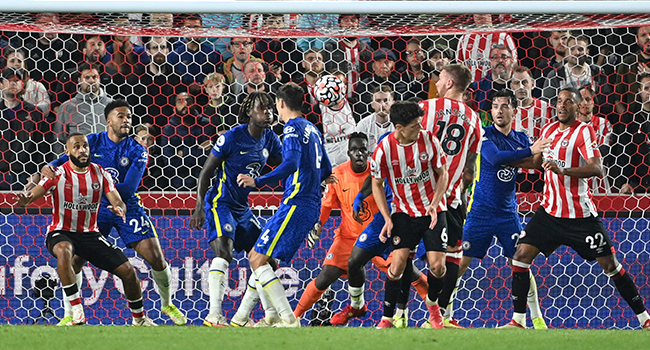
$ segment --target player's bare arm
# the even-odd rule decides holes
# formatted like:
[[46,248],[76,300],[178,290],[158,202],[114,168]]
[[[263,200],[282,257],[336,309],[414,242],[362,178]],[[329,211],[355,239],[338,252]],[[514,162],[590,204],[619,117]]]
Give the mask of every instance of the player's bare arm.
[[476,160],[477,154],[472,152],[468,152],[463,174],[462,179],[462,190],[467,189],[471,184],[474,179],[475,173],[476,164]]
[[201,229],[205,222],[205,214],[203,209],[204,203],[204,198],[208,189],[210,186],[210,180],[217,168],[223,161],[210,153],[199,176],[197,183],[197,195],[195,208],[190,219],[190,228]]
[[379,236],[382,242],[386,242],[391,235],[392,226],[393,226],[387,201],[384,190],[383,185],[384,180],[382,179],[372,178],[372,193],[378,208],[385,220],[385,224],[382,229]]
[[34,187],[28,192],[22,192],[18,193],[14,199],[16,200],[16,205],[21,207],[25,207],[37,200],[41,198],[45,195],[46,191],[42,186],[38,185]]
[[106,194],[106,198],[111,204],[107,208],[116,215],[121,217],[124,223],[126,220],[125,214],[126,212],[126,206],[117,190],[114,190]]
[[427,209],[427,215],[431,215],[431,219],[430,228],[432,229],[436,226],[437,222],[437,208],[446,192],[449,183],[447,167],[444,165],[439,168],[434,168],[434,170],[438,176],[436,183],[435,192],[434,196],[430,204]]
[[585,178],[596,176],[600,176],[602,173],[602,157],[592,157],[587,160],[587,164],[583,166],[575,168],[564,168],[559,166],[556,161],[552,160],[544,161],[542,166],[545,170],[549,170],[559,175],[570,176],[572,177]]

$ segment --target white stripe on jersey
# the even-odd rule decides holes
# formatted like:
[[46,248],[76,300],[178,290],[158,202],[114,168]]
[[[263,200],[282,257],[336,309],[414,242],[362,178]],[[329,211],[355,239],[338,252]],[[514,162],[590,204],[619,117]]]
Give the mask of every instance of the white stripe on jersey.
[[[526,132],[525,133],[533,143],[538,139],[544,126],[550,124],[555,117],[554,109],[548,102],[533,98],[533,103],[528,107],[519,107],[516,114],[513,119],[512,128],[516,131]],[[519,173],[527,172],[531,174],[540,171],[535,169],[525,169],[519,168]]]
[[[72,203],[78,203],[77,198],[79,190],[80,185],[79,184],[79,177],[76,172],[72,171],[71,174],[72,189],[71,191]],[[70,223],[69,226],[71,231],[77,232],[78,222],[78,213],[70,210],[65,210],[68,212],[72,212],[71,216],[68,219]]]
[[490,70],[490,62],[489,58],[491,49],[493,44],[498,44],[506,46],[511,50],[514,61],[518,63],[517,49],[514,40],[510,34],[506,33],[498,33],[476,34],[464,34],[459,41],[457,49],[458,62],[464,64],[471,70],[474,81],[478,81],[487,75]]

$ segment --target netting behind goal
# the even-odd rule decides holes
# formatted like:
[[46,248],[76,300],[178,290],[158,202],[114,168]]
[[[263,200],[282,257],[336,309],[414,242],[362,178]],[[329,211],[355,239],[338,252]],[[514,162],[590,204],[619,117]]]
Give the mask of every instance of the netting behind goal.
[[[29,212],[14,211],[12,191],[22,190],[29,176],[50,160],[61,155],[61,142],[70,131],[101,132],[101,97],[124,98],[133,106],[134,125],[146,125],[143,141],[149,148],[150,162],[140,190],[145,206],[150,210],[166,257],[172,268],[174,297],[194,325],[199,325],[208,313],[207,275],[213,255],[204,232],[188,228],[196,180],[216,135],[239,124],[236,115],[248,89],[264,89],[273,93],[280,84],[292,80],[305,88],[304,115],[319,127],[327,143],[338,144],[363,120],[385,109],[372,89],[388,85],[396,100],[437,98],[436,82],[441,63],[461,61],[474,69],[477,79],[466,100],[490,124],[489,95],[492,88],[483,76],[493,69],[511,70],[516,63],[529,69],[532,96],[552,105],[558,89],[565,85],[590,86],[594,91],[594,118],[601,117],[603,127],[598,134],[606,170],[604,178],[592,183],[596,202],[623,266],[633,277],[644,300],[650,296],[650,235],[648,231],[648,136],[650,132],[642,107],[650,100],[635,53],[650,47],[636,27],[650,25],[649,15],[506,15],[481,17],[469,15],[383,15],[211,14],[207,15],[137,14],[46,14],[0,13],[0,69],[14,67],[25,71],[4,75],[0,145],[0,300],[0,323],[25,324],[33,322],[44,308],[45,299],[58,316],[62,316],[61,287],[55,286],[53,298],[47,299],[49,289],[42,290],[43,276],[56,277],[56,262],[43,245],[50,212],[44,202]],[[551,327],[626,329],[638,327],[638,321],[598,266],[580,258],[574,251],[562,248],[547,260],[540,256],[533,264],[544,314]],[[461,282],[454,315],[463,326],[492,327],[506,322],[511,313],[510,270],[497,245],[491,245],[487,258],[473,263]],[[130,317],[120,284],[104,272],[85,266],[82,293],[90,324],[126,324]],[[324,237],[314,251],[303,246],[291,262],[280,266],[279,274],[294,308],[308,282],[317,275],[340,218],[335,216],[325,224]],[[349,112],[342,115],[316,103],[311,92],[312,79],[326,73],[340,73],[348,85]],[[230,276],[224,308],[227,318],[233,317],[250,273],[246,258],[238,253],[230,267]],[[352,325],[374,326],[382,313],[384,275],[369,267],[366,296],[370,317],[353,321]],[[519,173],[519,200],[522,222],[529,220],[540,201],[540,173]],[[347,304],[347,283],[340,279],[303,321],[324,320]],[[148,314],[158,323],[170,323],[159,314],[160,301],[146,263],[126,248],[141,277]],[[283,187],[275,186],[255,194],[252,203],[263,224],[278,206]],[[84,105],[78,90],[87,83],[78,68],[83,61],[98,64],[99,88],[90,88],[91,102]],[[518,128],[535,140],[542,126],[553,118],[552,108],[549,116],[518,114]],[[561,50],[577,63],[590,67],[578,76],[567,75],[561,62],[554,61]],[[411,325],[421,325],[427,312],[421,301],[413,292]],[[236,61],[242,50],[246,61],[260,62],[261,69],[239,74]],[[15,92],[5,81],[23,81]],[[490,53],[492,43],[509,52]],[[8,108],[16,94],[21,105]],[[258,320],[263,313],[258,307],[253,317]],[[281,135],[282,125],[273,127]],[[199,49],[187,47],[197,42]]]

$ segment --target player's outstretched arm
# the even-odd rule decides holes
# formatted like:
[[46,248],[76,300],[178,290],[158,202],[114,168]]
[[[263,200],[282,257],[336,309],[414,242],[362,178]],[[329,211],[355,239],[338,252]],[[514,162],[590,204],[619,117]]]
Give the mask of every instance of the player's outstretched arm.
[[217,168],[223,161],[211,153],[210,153],[200,173],[197,183],[197,193],[196,204],[190,220],[190,228],[201,229],[205,222],[205,213],[203,208],[204,204],[204,198],[210,185],[210,180]]
[[587,160],[587,164],[583,166],[575,168],[565,168],[561,167],[554,161],[544,161],[541,166],[546,170],[548,170],[560,175],[575,177],[580,178],[586,178],[596,176],[600,176],[602,173],[602,157],[592,157]]
[[111,204],[107,208],[112,211],[115,215],[120,216],[126,223],[126,219],[125,215],[126,211],[126,206],[117,190],[113,190],[105,194],[107,199]]
[[550,147],[552,140],[550,139],[539,139],[528,149],[530,149],[532,156],[524,158],[520,160],[510,163],[512,165],[516,167],[530,169],[540,169],[542,162],[542,153]]
[[436,183],[435,191],[434,196],[427,210],[427,215],[431,215],[431,219],[430,228],[432,229],[436,226],[437,222],[437,209],[443,197],[446,193],[448,185],[449,180],[448,171],[445,164],[442,167],[436,168],[434,170],[438,176]]
[[300,150],[292,149],[287,151],[283,155],[283,162],[272,171],[256,179],[252,179],[250,176],[243,174],[238,174],[237,181],[238,185],[242,187],[255,187],[260,188],[267,184],[286,179],[291,174],[295,172],[298,168],[298,162],[301,157],[301,153]]
[[15,205],[22,207],[26,207],[28,205],[41,198],[45,195],[46,191],[44,187],[40,185],[37,185],[28,192],[27,193],[23,192],[18,193],[14,199],[16,201]]
[[384,179],[382,178],[372,178],[372,193],[378,208],[385,220],[385,224],[380,233],[380,240],[385,243],[391,235],[392,221],[383,185]]

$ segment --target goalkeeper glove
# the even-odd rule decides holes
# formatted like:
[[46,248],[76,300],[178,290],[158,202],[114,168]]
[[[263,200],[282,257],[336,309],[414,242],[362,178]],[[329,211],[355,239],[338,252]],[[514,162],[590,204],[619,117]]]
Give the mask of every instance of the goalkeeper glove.
[[313,249],[316,243],[316,241],[318,241],[320,237],[320,233],[322,232],[322,225],[320,221],[318,221],[310,231],[307,238],[307,244],[308,248]]

